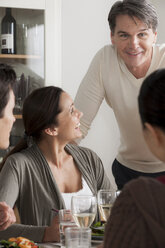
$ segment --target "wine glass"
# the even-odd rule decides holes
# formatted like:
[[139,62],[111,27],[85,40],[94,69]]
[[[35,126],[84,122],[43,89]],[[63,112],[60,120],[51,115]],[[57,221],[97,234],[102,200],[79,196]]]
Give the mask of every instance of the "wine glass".
[[116,192],[113,190],[107,190],[101,189],[100,191],[99,189],[98,196],[98,203],[100,215],[100,218],[102,222],[107,222],[108,219],[110,215],[111,209],[116,198]]
[[79,195],[77,196],[72,196],[71,203],[71,209],[73,217],[77,226],[81,228],[85,228],[90,227],[94,220],[96,215],[97,208],[97,204],[96,197],[91,195]]

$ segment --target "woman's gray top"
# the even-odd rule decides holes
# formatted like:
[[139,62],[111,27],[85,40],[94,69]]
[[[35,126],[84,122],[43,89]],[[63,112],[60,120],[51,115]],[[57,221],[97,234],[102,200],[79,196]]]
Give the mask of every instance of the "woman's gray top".
[[[23,236],[37,242],[42,242],[46,225],[50,225],[53,218],[52,208],[59,209],[65,208],[65,204],[50,168],[45,158],[36,144],[35,144],[30,147],[18,153],[9,156],[0,174],[0,201],[4,201],[12,207],[16,205],[19,211],[21,222],[23,224],[14,224],[4,231],[0,231],[0,239],[7,239],[10,237],[14,237]],[[110,187],[110,183],[108,178],[105,173],[102,163],[99,157],[92,151],[90,149],[72,145],[67,145],[65,149],[73,158],[82,175],[86,181],[92,192],[96,195],[98,190],[102,188],[106,189]]]

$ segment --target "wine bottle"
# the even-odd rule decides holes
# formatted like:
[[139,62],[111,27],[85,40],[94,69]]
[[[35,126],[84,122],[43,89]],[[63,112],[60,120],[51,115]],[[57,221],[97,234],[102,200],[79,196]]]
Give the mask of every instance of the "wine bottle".
[[14,18],[11,13],[11,8],[6,8],[6,13],[2,20],[1,25],[1,53],[4,54],[15,54],[16,52],[16,22]]

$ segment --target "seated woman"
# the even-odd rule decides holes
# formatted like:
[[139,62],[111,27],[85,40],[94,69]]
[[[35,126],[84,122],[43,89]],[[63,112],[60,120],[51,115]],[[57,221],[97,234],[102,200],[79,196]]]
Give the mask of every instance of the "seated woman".
[[79,128],[81,115],[83,114],[76,109],[70,96],[60,88],[51,86],[41,88],[34,91],[28,96],[24,103],[23,110],[23,119],[25,130],[25,138],[16,146],[2,165],[2,169],[0,175],[0,200],[6,201],[12,207],[16,205],[20,215],[21,224],[15,224],[4,231],[0,232],[0,238],[8,238],[12,236],[23,236],[38,242],[57,241],[59,238],[57,217],[54,217],[52,208],[61,209],[68,207],[68,202],[73,194],[97,194],[97,191],[102,188],[106,189],[110,189],[110,183],[105,173],[101,160],[94,152],[89,149],[70,144],[68,144],[81,137],[81,132]]
[[[15,99],[13,91],[13,87],[16,81],[16,74],[14,70],[9,66],[5,64],[0,64],[0,134],[1,132],[0,139],[0,149],[7,149],[9,145],[9,138],[13,123],[14,123],[15,119],[14,115],[13,114],[13,110],[15,103]],[[16,219],[15,216],[13,209],[4,202],[0,202],[0,230],[4,230],[5,229],[13,223],[14,223]]]
[[[133,180],[125,186],[123,190],[117,199],[112,209],[110,218],[107,224],[103,248],[133,248],[137,247],[139,248],[148,247],[153,248],[158,247],[165,247],[165,196],[165,188],[163,184],[154,179],[148,178],[138,178],[140,179]],[[144,138],[152,153],[159,159],[165,162],[165,69],[161,69],[154,72],[145,79],[141,87],[138,99],[139,111],[142,123]],[[163,182],[165,178],[163,175],[159,180]]]

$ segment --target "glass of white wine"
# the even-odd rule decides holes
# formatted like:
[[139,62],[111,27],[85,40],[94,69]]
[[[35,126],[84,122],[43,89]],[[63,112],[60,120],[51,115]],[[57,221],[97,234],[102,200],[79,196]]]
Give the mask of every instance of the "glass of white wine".
[[72,196],[71,203],[71,209],[73,217],[77,226],[81,228],[85,228],[90,227],[94,220],[96,215],[97,209],[97,201],[95,196],[89,195],[79,195],[77,196]]
[[103,222],[107,222],[108,219],[110,215],[111,209],[116,198],[116,192],[113,190],[107,190],[102,189],[98,191],[98,200],[97,198],[99,208],[100,216],[100,220]]

